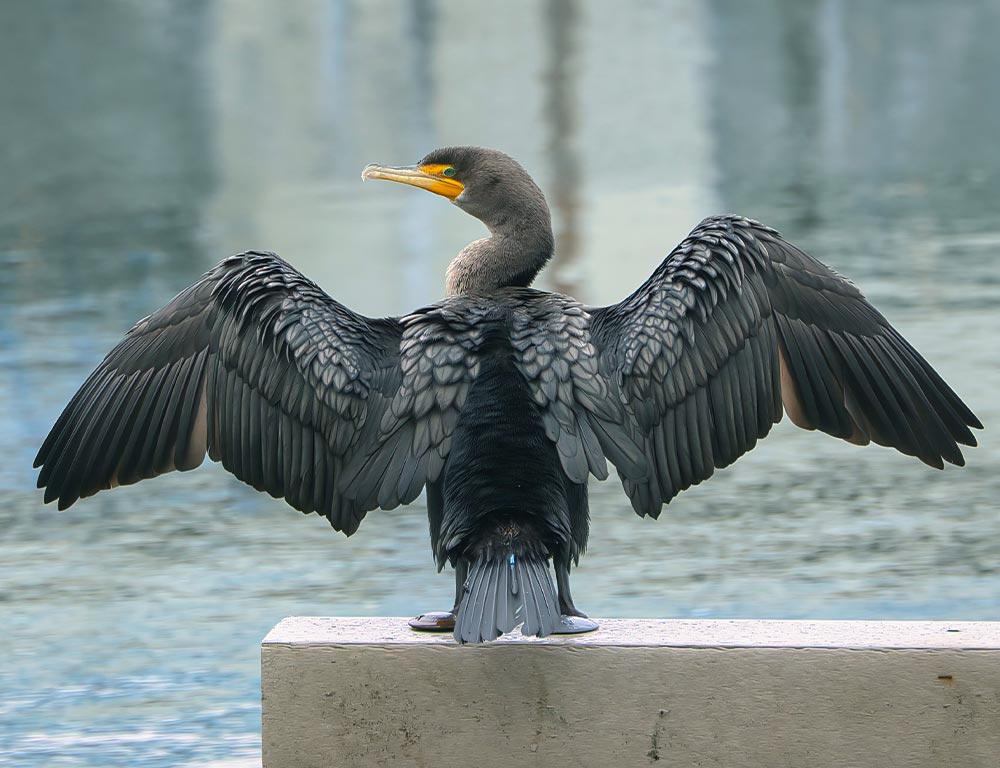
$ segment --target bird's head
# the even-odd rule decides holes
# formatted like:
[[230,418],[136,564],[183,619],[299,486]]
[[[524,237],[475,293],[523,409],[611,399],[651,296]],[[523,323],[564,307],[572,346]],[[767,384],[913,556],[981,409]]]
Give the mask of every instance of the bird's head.
[[490,230],[491,236],[471,243],[458,254],[448,268],[446,285],[449,295],[511,287],[528,286],[553,253],[553,237],[550,213],[543,194],[528,174],[514,159],[498,150],[467,146],[433,150],[414,166],[400,167],[368,165],[361,174],[363,179],[384,179],[422,188],[446,197],[466,212],[481,220]]
[[521,165],[511,157],[497,150],[471,146],[436,148],[413,166],[394,167],[371,164],[364,168],[362,179],[384,179],[422,188],[443,196],[493,229],[514,218],[541,213],[548,219],[548,209],[541,191]]

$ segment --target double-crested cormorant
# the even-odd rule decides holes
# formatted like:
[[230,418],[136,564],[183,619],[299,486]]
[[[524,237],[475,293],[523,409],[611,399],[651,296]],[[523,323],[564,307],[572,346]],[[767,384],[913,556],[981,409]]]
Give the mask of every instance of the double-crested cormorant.
[[655,517],[674,496],[745,454],[787,412],[795,424],[856,443],[890,446],[935,467],[965,462],[957,444],[974,446],[979,420],[920,355],[849,282],[754,220],[728,215],[704,219],[635,292],[616,305],[597,308],[528,287],[554,251],[550,214],[542,192],[519,164],[499,151],[472,147],[437,149],[411,168],[367,167],[362,176],[406,183],[444,196],[485,224],[491,235],[464,247],[447,270],[447,298],[399,318],[370,319],[343,307],[274,253],[248,252],[224,260],[164,307],[136,324],[82,385],[54,426],[35,459],[46,503],[58,499],[60,510],[98,491],[175,470],[192,470],[208,455],[242,480],[306,512],[317,512],[350,536],[369,510],[408,504],[426,487],[432,549],[440,569],[448,562],[456,568],[455,638],[463,643],[491,640],[522,622],[525,635],[594,629],[572,602],[568,577],[589,539],[587,476],[608,477],[606,458],[615,465],[636,513]]

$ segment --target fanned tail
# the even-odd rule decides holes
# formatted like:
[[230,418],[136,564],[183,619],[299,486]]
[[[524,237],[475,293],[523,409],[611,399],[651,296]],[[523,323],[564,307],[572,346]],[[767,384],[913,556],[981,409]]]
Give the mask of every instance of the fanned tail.
[[461,644],[491,641],[523,623],[522,634],[543,637],[551,634],[559,622],[560,614],[556,592],[550,575],[547,559],[534,553],[518,554],[509,551],[483,550],[470,567],[464,593],[458,611],[454,633],[455,640]]

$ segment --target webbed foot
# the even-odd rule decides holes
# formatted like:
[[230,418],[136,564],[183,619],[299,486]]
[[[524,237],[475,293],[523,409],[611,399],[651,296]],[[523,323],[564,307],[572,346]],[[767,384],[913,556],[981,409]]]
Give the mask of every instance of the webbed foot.
[[591,619],[579,613],[574,615],[563,614],[557,626],[553,631],[553,634],[560,635],[580,634],[594,631],[599,628],[599,624]]
[[413,630],[425,632],[453,632],[456,621],[456,617],[454,612],[429,612],[418,616],[409,620],[408,624]]

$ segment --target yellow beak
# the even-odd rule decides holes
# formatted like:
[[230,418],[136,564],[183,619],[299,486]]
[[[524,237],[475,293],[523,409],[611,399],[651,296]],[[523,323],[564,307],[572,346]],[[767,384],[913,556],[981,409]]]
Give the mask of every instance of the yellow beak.
[[362,179],[383,179],[406,184],[425,189],[453,200],[463,192],[464,186],[460,181],[442,175],[443,169],[449,167],[444,165],[434,165],[399,167],[386,167],[373,164],[369,164],[362,172]]

